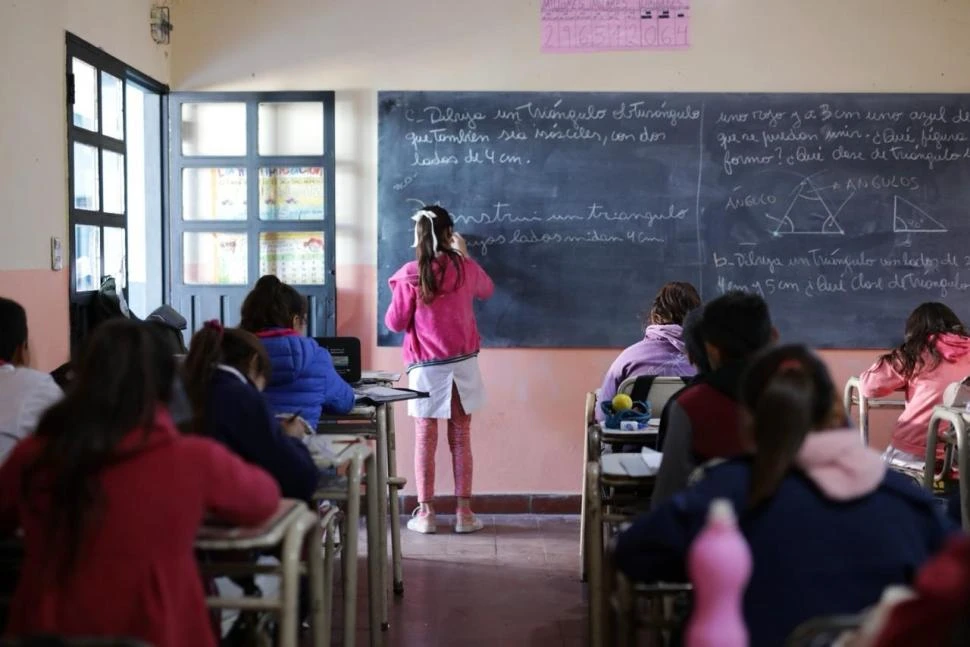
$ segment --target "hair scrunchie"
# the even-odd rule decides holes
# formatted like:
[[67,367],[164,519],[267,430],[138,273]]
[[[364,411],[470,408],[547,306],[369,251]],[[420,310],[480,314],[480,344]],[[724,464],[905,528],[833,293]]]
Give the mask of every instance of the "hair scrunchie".
[[428,219],[434,246],[434,251],[438,251],[438,242],[435,231],[434,225],[436,214],[430,210],[422,209],[416,213],[411,219],[415,222],[414,233],[414,240],[411,248],[417,248],[420,242],[419,237],[419,226],[422,219],[426,218]]

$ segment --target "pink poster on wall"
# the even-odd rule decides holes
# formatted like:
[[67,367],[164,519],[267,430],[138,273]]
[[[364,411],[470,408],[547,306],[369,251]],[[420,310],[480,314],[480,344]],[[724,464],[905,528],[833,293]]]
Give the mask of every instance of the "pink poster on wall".
[[541,51],[556,53],[628,50],[681,49],[689,46],[689,19],[690,9],[688,0],[542,0],[541,9],[542,39]]

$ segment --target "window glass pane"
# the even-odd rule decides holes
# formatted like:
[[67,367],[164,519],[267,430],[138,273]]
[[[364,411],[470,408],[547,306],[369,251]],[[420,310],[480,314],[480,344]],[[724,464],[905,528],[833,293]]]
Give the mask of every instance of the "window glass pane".
[[198,220],[247,220],[247,176],[245,168],[185,168],[182,173],[182,218],[187,221]]
[[123,82],[114,76],[102,71],[101,76],[101,97],[103,134],[116,139],[124,139]]
[[124,155],[103,149],[102,154],[104,183],[103,187],[104,211],[108,213],[125,214],[125,194],[124,171],[125,160]]
[[74,208],[93,211],[99,210],[99,182],[98,159],[98,148],[75,142],[74,147]]
[[244,285],[248,283],[247,273],[247,235],[243,233],[211,232],[185,232],[183,236],[183,263],[184,283],[189,284],[221,284]]
[[100,252],[100,230],[98,226],[82,225],[75,225],[75,248],[74,252],[75,264],[75,284],[77,292],[96,290],[100,284],[101,263]]
[[119,289],[126,287],[127,272],[126,267],[126,237],[124,228],[106,227],[103,230],[104,242],[104,277],[109,276],[114,278]]
[[72,58],[72,71],[74,78],[74,92],[73,121],[74,125],[93,131],[98,131],[97,72],[95,68],[76,58]]
[[325,283],[325,258],[324,232],[260,232],[259,242],[260,275],[275,274],[282,282],[301,285],[321,285]]
[[194,156],[204,155],[211,156],[242,156],[246,154],[246,103],[187,103],[182,105],[181,114],[182,142],[181,141],[183,155]]
[[282,168],[260,168],[259,197],[260,211],[259,216],[261,220],[324,220],[324,180],[323,169],[318,167],[286,167]]
[[318,102],[295,102],[291,103],[260,103],[258,109],[258,124],[259,154],[264,156],[305,155],[321,155],[324,151],[323,118],[323,104]]
[[128,302],[132,311],[143,317],[163,304],[162,283],[163,266],[161,241],[162,235],[161,195],[162,175],[160,114],[161,104],[159,95],[130,82],[126,84],[127,176]]

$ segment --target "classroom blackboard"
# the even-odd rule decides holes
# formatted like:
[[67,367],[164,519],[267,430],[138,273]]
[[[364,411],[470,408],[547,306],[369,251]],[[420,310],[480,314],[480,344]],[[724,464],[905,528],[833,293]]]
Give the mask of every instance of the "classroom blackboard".
[[383,346],[400,343],[382,324],[390,296],[386,280],[402,264],[413,259],[411,214],[424,203],[439,203],[451,211],[473,254],[496,281],[496,296],[477,310],[485,347],[622,347],[640,338],[642,314],[660,285],[669,280],[692,281],[706,301],[732,288],[762,293],[783,338],[831,348],[880,348],[899,342],[907,312],[923,301],[940,299],[966,318],[970,311],[970,98],[964,95],[820,94],[683,94],[456,92],[380,92],[379,97],[379,341]]

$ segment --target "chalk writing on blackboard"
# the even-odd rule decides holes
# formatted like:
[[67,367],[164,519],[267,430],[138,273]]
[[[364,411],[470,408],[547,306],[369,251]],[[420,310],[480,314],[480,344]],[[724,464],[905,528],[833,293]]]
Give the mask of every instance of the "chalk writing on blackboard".
[[684,0],[543,0],[541,7],[542,40],[541,49],[545,52],[589,52],[619,50],[678,49],[689,47],[689,4]]

